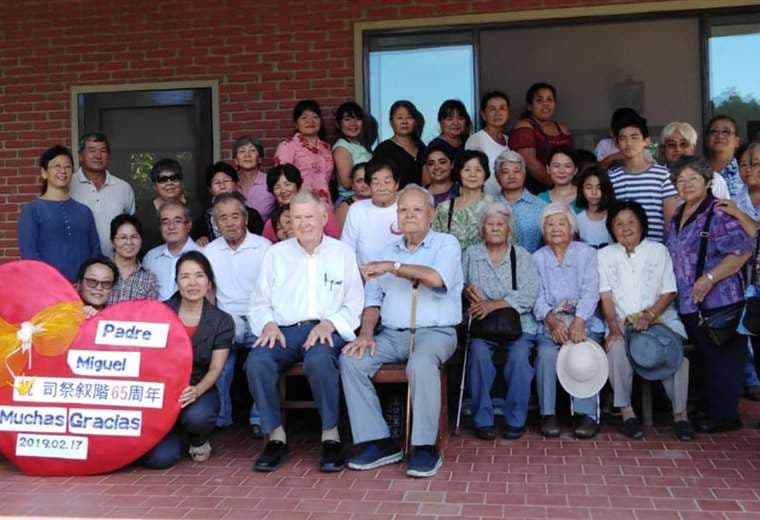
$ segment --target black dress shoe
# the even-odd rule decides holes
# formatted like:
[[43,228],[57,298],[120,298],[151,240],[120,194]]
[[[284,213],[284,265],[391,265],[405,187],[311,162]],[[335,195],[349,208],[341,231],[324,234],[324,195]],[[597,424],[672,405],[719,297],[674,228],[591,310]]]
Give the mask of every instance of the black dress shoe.
[[705,433],[716,433],[734,431],[742,429],[743,425],[740,419],[738,418],[733,420],[723,421],[713,421],[709,419],[705,419],[698,421],[697,426],[698,431]]
[[512,426],[507,424],[504,429],[502,433],[503,439],[514,440],[518,439],[523,436],[526,430],[526,425],[518,426],[520,427]]
[[485,440],[493,440],[497,437],[497,432],[496,428],[492,425],[488,426],[474,427],[474,435],[478,438]]
[[266,472],[271,472],[278,468],[280,464],[286,460],[290,453],[288,445],[280,441],[268,441],[264,450],[259,456],[255,463],[254,468],[255,471]]
[[630,417],[624,421],[621,430],[624,435],[629,438],[634,439],[642,439],[644,435],[641,423],[637,417]]
[[542,435],[548,438],[558,437],[561,432],[559,423],[557,419],[556,415],[547,415],[542,417],[542,422],[541,431]]
[[676,421],[673,425],[673,432],[676,438],[680,441],[691,441],[695,438],[695,433],[690,422],[685,420]]
[[345,468],[346,462],[343,453],[343,448],[341,443],[333,440],[327,440],[322,443],[320,462],[320,471],[325,472],[337,472]]

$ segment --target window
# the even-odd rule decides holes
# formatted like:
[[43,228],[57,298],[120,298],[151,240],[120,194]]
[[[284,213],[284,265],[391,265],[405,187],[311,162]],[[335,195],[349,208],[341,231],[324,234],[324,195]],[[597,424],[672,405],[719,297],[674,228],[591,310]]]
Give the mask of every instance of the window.
[[712,114],[723,114],[731,116],[737,121],[742,141],[746,141],[760,138],[760,69],[757,65],[760,54],[760,17],[744,16],[739,17],[717,17],[711,21],[708,43],[709,83],[709,103]]
[[423,142],[429,142],[441,132],[436,118],[441,103],[447,99],[461,99],[474,121],[475,117],[473,109],[475,101],[475,64],[474,47],[470,33],[455,33],[444,36],[422,35],[370,39],[368,82],[369,111],[378,122],[379,141],[392,137],[392,132],[389,122],[389,109],[396,100],[405,99],[414,103],[425,119]]

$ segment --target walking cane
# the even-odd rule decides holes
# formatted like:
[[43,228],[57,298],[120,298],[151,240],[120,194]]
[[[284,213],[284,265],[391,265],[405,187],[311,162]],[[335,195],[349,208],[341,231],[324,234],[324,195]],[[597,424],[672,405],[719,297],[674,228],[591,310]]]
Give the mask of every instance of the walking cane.
[[472,319],[471,315],[468,320],[464,346],[463,367],[460,387],[455,430],[455,435],[459,435],[460,431],[460,425],[464,391],[467,366],[467,362],[470,339],[470,331]]
[[[414,346],[416,330],[416,317],[417,295],[419,281],[415,280],[412,285],[411,315],[410,318],[410,332],[408,354],[408,361],[411,357],[414,351]],[[408,460],[411,441],[411,386],[407,382],[407,389],[405,415],[405,444],[404,455]]]

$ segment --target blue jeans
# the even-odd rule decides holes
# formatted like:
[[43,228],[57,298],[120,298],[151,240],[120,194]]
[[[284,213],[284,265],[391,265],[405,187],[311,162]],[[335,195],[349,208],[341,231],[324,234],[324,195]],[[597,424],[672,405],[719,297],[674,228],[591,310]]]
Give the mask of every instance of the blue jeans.
[[[556,391],[557,380],[556,363],[560,347],[549,335],[541,333],[537,335],[537,349],[536,370],[537,386],[540,412],[541,416],[555,415]],[[587,415],[598,420],[598,394],[591,397],[582,399],[571,397],[573,413]],[[588,337],[601,344],[603,340],[602,335],[589,333]]]
[[272,348],[262,346],[252,349],[248,356],[245,366],[249,388],[260,411],[262,431],[267,434],[282,424],[278,386],[280,374],[298,361],[303,361],[305,374],[311,388],[315,403],[320,414],[323,430],[330,429],[338,425],[340,398],[340,384],[338,358],[345,341],[336,333],[332,334],[333,348],[328,344],[316,344],[307,351],[303,349],[303,345],[309,333],[317,322],[312,321],[281,328],[287,345],[284,349],[279,343]]
[[469,348],[466,378],[467,386],[472,402],[472,415],[475,426],[479,428],[494,425],[494,411],[490,393],[497,372],[492,358],[495,349],[506,348],[507,358],[503,371],[507,388],[504,406],[504,417],[507,424],[514,427],[523,427],[526,421],[532,381],[536,371],[530,362],[530,355],[536,344],[536,336],[532,334],[524,334],[517,340],[500,345],[498,343],[478,338],[472,339]]
[[197,400],[181,410],[178,420],[173,429],[153,448],[143,457],[142,462],[146,467],[154,469],[163,469],[173,466],[180,460],[185,437],[189,437],[189,441],[192,446],[199,446],[205,443],[214,429],[219,409],[219,399],[216,387],[211,387],[207,392],[200,396]]
[[[241,343],[232,344],[225,365],[216,385],[219,394],[220,404],[220,409],[216,425],[217,427],[222,428],[233,425],[232,408],[231,389],[234,378],[235,366],[238,350],[242,348],[250,348],[256,338],[250,331],[246,317],[241,317],[245,324],[245,332]],[[251,407],[249,418],[249,424],[260,424],[260,418],[255,401]]]

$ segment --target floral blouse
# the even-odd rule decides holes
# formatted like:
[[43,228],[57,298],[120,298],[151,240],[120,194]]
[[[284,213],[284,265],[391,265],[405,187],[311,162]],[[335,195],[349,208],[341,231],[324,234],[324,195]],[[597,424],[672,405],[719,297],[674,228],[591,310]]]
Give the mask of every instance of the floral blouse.
[[433,230],[441,232],[450,233],[458,239],[460,246],[463,250],[472,245],[481,241],[480,234],[480,220],[483,213],[494,200],[492,196],[483,194],[480,200],[467,208],[461,209],[454,208],[450,218],[449,219],[450,208],[455,199],[448,200],[438,205],[433,222]]

